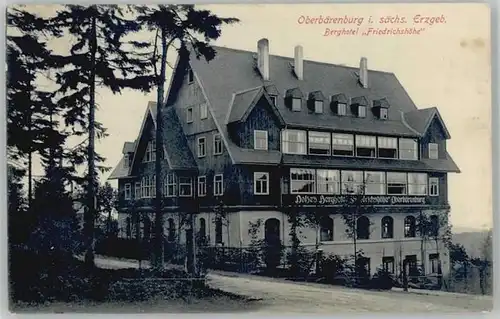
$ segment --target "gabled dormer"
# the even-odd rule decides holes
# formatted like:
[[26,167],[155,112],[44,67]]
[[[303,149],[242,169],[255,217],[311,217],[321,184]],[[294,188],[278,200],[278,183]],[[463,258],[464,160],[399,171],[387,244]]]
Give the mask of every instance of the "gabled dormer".
[[390,106],[388,100],[385,98],[381,98],[383,99],[378,99],[373,101],[373,112],[375,116],[379,119],[383,120],[387,120],[388,118],[389,108]]
[[367,116],[367,111],[368,103],[367,99],[363,96],[359,96],[351,99],[351,106],[350,104],[351,109],[351,113],[357,117],[364,118]]
[[326,99],[322,92],[320,91],[316,91],[309,93],[309,94],[307,102],[308,108],[311,113],[322,114],[324,111],[324,103]]
[[294,112],[300,112],[302,111],[302,107],[304,95],[303,94],[299,88],[292,88],[294,89],[290,89],[286,90],[285,95],[285,103],[287,108]]
[[277,89],[275,85],[271,84],[266,86],[265,85],[265,90],[267,93],[271,101],[273,102],[274,106],[277,106],[278,102],[279,91]]
[[347,114],[347,109],[348,99],[345,94],[341,93],[339,94],[333,95],[331,98],[331,104],[330,106],[333,113],[339,116],[346,116]]

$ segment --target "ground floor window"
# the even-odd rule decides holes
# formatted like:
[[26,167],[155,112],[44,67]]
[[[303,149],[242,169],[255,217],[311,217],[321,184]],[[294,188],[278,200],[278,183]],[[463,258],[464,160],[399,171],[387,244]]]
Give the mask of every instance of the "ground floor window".
[[393,218],[388,216],[384,216],[386,217],[383,217],[381,222],[382,226],[382,232],[381,237],[384,238],[393,238]]
[[357,219],[356,226],[356,233],[357,239],[369,239],[370,231],[370,221],[367,216],[362,216]]
[[408,276],[417,279],[418,276],[417,257],[416,255],[407,255],[405,259],[406,263],[407,271]]
[[167,221],[168,228],[167,233],[167,239],[170,243],[171,242],[175,241],[176,228],[174,219],[173,218],[169,218]]
[[200,222],[199,227],[199,236],[201,239],[205,239],[206,235],[206,222],[205,218],[200,218],[199,221]]
[[320,224],[320,241],[333,241],[333,230],[334,226],[333,223],[333,219],[329,217],[325,217],[321,219]]
[[222,219],[219,217],[217,217],[215,221],[215,243],[218,244],[222,244],[223,240],[222,239]]
[[429,254],[429,269],[430,273],[434,274],[440,272],[438,271],[439,265],[439,254],[437,253],[432,253],[434,254]]
[[414,216],[407,216],[404,221],[404,236],[407,238],[411,238],[416,237],[416,220]]
[[132,218],[128,217],[126,219],[126,236],[127,238],[131,238],[132,234],[132,230],[131,219]]
[[358,276],[361,277],[369,276],[370,274],[370,258],[366,257],[358,257],[356,261],[356,271]]
[[393,274],[394,272],[394,257],[390,256],[392,257],[383,257],[382,260],[383,270],[389,273]]
[[274,218],[270,218],[266,220],[265,225],[265,241],[268,243],[272,244],[280,242],[280,222],[278,219]]

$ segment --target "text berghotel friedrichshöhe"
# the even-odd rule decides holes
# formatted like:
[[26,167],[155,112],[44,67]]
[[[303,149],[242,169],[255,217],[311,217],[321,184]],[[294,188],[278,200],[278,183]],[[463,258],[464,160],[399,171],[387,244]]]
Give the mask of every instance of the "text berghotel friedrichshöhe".
[[434,16],[427,16],[420,14],[415,14],[411,16],[390,15],[386,16],[365,16],[333,15],[319,15],[315,16],[305,15],[300,15],[297,19],[297,23],[302,26],[319,26],[323,27],[321,30],[323,36],[327,37],[352,36],[387,36],[410,35],[420,35],[431,27],[438,25],[446,24],[446,19],[445,15],[441,14]]
[[[425,196],[414,196],[416,197],[408,196],[362,196],[360,199],[360,203],[364,205],[396,205],[400,204],[409,205],[422,205],[426,203],[426,199]],[[293,201],[294,204],[305,205],[331,205],[354,204],[352,203],[358,199],[356,197],[344,196],[313,195],[296,195]]]

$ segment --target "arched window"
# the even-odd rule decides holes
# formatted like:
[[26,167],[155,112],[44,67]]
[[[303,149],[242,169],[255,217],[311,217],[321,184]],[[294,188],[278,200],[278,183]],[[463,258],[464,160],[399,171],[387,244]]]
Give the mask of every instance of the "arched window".
[[278,243],[281,242],[280,238],[280,222],[278,219],[274,218],[270,218],[266,220],[265,225],[265,241],[270,244]]
[[437,215],[432,215],[430,216],[429,235],[433,237],[437,237],[439,233],[439,219]]
[[130,217],[127,217],[126,220],[126,236],[127,238],[131,238],[132,232],[131,221]]
[[329,217],[325,217],[320,220],[320,241],[333,241],[333,219]]
[[381,222],[382,226],[382,232],[381,237],[384,238],[393,238],[393,218],[388,216],[384,216],[386,217],[383,217]]
[[410,238],[416,237],[416,220],[414,216],[407,216],[404,221],[404,233],[405,237]]
[[215,241],[218,245],[219,244],[223,242],[222,237],[222,219],[219,217],[217,217],[215,221]]
[[167,240],[170,242],[176,241],[175,240],[176,228],[174,219],[173,218],[169,218],[167,222],[168,224]]
[[204,239],[206,236],[206,222],[205,218],[200,218],[199,221],[200,222],[199,229],[199,237]]
[[143,235],[145,240],[150,240],[151,236],[151,229],[152,224],[148,217],[144,217],[143,226]]
[[366,216],[362,216],[357,219],[356,232],[357,239],[369,239],[370,231],[370,221]]

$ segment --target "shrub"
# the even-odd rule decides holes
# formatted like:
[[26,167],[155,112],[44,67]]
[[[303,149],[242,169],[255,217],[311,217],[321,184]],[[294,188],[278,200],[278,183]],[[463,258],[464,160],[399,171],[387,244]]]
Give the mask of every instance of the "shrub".
[[370,281],[369,289],[387,290],[391,290],[394,285],[394,281],[391,273],[382,268],[378,268],[376,273],[375,273]]
[[336,255],[323,256],[321,261],[320,274],[318,274],[325,282],[333,284],[345,284],[346,279],[344,278],[348,277],[349,269],[347,266],[347,259],[341,257]]
[[295,251],[291,250],[288,250],[287,255],[287,262],[289,266],[289,274],[293,277],[306,277],[310,274],[311,266],[315,258],[315,254],[313,251],[309,250],[303,246],[299,246],[295,248]]

